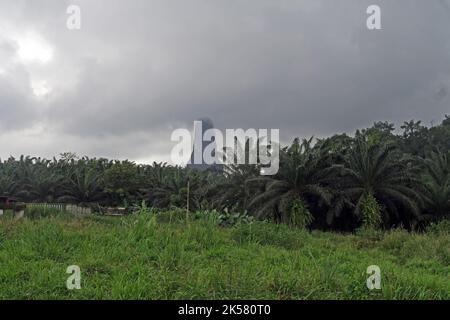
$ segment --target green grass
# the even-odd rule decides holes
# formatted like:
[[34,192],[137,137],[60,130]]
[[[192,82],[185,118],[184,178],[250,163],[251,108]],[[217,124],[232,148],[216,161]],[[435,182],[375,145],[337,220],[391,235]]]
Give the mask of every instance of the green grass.
[[[400,230],[383,233],[361,232],[354,236],[320,232],[309,233],[283,225],[259,222],[227,228],[219,227],[215,219],[199,218],[186,224],[180,214],[135,215],[122,218],[91,216],[79,217],[51,212],[43,216],[35,213],[28,218],[17,221],[7,215],[0,218],[0,299],[450,299],[450,235],[446,232],[435,232],[427,234],[413,234]],[[371,264],[381,267],[382,289],[370,291],[366,286],[366,270]],[[66,286],[68,265],[77,265],[81,268],[82,290],[68,290]]]

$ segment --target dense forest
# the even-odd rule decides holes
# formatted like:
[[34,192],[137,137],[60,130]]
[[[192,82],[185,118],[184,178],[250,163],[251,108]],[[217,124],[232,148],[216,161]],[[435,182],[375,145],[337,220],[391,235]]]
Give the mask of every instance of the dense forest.
[[351,231],[360,227],[381,228],[385,229],[402,226],[409,229],[419,229],[429,223],[450,217],[450,117],[446,116],[440,125],[430,127],[424,126],[418,121],[405,122],[398,131],[389,122],[376,122],[372,127],[358,131],[352,136],[341,134],[322,139],[295,139],[292,144],[280,149],[280,170],[275,176],[260,176],[258,165],[230,165],[223,173],[194,171],[187,168],[158,163],[147,165],[138,164],[128,161],[114,161],[101,158],[78,158],[74,153],[64,153],[52,160],[25,156],[16,159],[12,157],[0,162],[0,194],[14,196],[25,202],[60,202],[75,203],[95,208],[102,206],[133,206],[145,200],[148,205],[158,208],[186,208],[189,201],[189,211],[204,210],[244,214],[281,223],[291,224],[316,229]]

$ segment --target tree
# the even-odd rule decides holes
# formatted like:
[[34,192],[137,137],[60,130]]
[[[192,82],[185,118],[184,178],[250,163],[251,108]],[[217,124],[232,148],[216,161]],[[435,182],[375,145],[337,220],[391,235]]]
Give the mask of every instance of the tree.
[[365,205],[369,203],[373,204],[373,197],[378,205],[380,218],[386,226],[390,223],[408,223],[419,219],[423,202],[422,196],[419,191],[422,184],[417,176],[418,168],[411,157],[403,156],[394,144],[370,145],[366,140],[359,138],[355,142],[350,154],[346,160],[345,165],[338,165],[334,167],[341,181],[335,186],[341,191],[341,195],[352,202],[354,206],[354,215],[363,223],[363,213],[369,210]]
[[427,214],[424,218],[428,220],[436,220],[441,218],[450,217],[450,151],[444,152],[439,150],[435,150],[429,154],[427,158],[424,161],[425,170],[423,177],[426,187],[425,197]]
[[[250,152],[257,152],[257,146],[252,146],[249,139],[245,142],[245,149],[236,139],[234,153],[224,151],[224,155],[234,159],[227,159],[229,164],[225,166],[223,175],[217,177],[217,181],[210,188],[209,193],[213,195],[214,201],[214,205],[221,209],[236,210],[242,212],[249,209],[248,205],[255,191],[247,182],[249,180],[259,176],[261,168],[259,164],[250,164]],[[245,155],[245,163],[237,164],[232,160],[237,159],[238,153]]]
[[403,125],[400,127],[404,130],[403,135],[404,138],[409,138],[415,136],[419,133],[421,132],[424,127],[421,125],[421,121],[417,121],[411,120],[409,122],[405,121]]
[[165,164],[154,164],[154,167],[149,174],[150,180],[146,189],[143,191],[145,199],[154,206],[160,208],[165,208],[174,207],[185,208],[187,203],[188,191],[188,181],[189,183],[189,195],[190,209],[195,210],[208,207],[208,191],[210,187],[211,181],[214,177],[213,173],[200,172],[185,168],[169,166]]
[[410,120],[410,121],[404,123],[401,127],[403,130],[403,134],[401,138],[401,146],[403,151],[414,155],[423,157],[426,153],[426,149],[429,144],[428,142],[429,136],[428,128],[421,125],[421,121]]
[[368,143],[372,145],[376,145],[396,141],[396,136],[392,133],[395,131],[395,127],[393,123],[379,121],[375,122],[371,128],[364,129],[361,131],[357,130],[356,135],[356,139],[365,139]]
[[101,177],[101,182],[100,184],[105,193],[109,195],[111,199],[111,203],[117,205],[122,203],[127,199],[133,199],[137,194],[142,184],[142,180],[138,168],[135,163],[127,161],[116,161],[113,165],[104,171]]
[[102,201],[104,199],[104,195],[99,185],[100,173],[95,170],[94,168],[90,167],[83,162],[78,162],[68,178],[67,182],[63,187],[63,195],[59,199],[59,201],[70,202],[75,202],[82,205],[86,205]]
[[280,167],[277,175],[273,177],[261,177],[252,179],[248,182],[261,184],[265,187],[262,192],[254,197],[249,205],[250,207],[255,206],[256,217],[271,218],[280,222],[290,222],[293,206],[297,201],[301,201],[303,206],[308,208],[308,202],[316,202],[322,205],[329,205],[332,197],[330,190],[324,186],[322,182],[326,180],[327,172],[322,166],[320,156],[312,147],[312,138],[308,140],[303,140],[295,139],[292,145],[288,148],[283,148],[280,152]]
[[445,118],[442,123],[443,126],[450,126],[450,115],[447,115],[446,113]]

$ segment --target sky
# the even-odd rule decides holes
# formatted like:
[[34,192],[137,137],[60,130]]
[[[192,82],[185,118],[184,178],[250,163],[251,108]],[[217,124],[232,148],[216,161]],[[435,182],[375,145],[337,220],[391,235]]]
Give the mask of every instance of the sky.
[[[428,125],[439,124],[450,109],[450,0],[369,0],[128,0],[0,0],[0,146],[0,158],[24,155],[51,157],[70,151],[82,156],[128,159],[139,162],[170,161],[170,152],[175,143],[170,140],[171,133],[178,128],[192,129],[194,120],[208,116],[219,129],[234,128],[278,129],[285,144],[296,137],[323,137],[338,133],[353,133],[357,129],[369,126],[375,121],[389,121],[399,126],[404,120],[417,119]],[[369,30],[366,25],[368,6],[373,4],[381,8],[381,30]],[[72,31],[66,27],[69,5],[78,5],[81,11],[81,29]]]

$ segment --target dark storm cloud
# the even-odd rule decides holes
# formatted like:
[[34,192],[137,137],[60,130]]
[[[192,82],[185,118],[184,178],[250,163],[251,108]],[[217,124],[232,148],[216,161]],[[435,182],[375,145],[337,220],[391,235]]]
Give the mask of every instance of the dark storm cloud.
[[0,60],[2,63],[0,66],[0,128],[1,132],[13,129],[19,129],[31,124],[38,118],[38,110],[36,101],[32,98],[32,89],[29,83],[29,76],[25,68],[14,65],[12,62],[15,51],[17,50],[13,43],[7,41],[0,36]]
[[[149,159],[154,154],[169,159],[171,130],[179,126],[190,127],[194,119],[208,115],[221,128],[254,127],[280,128],[282,137],[326,135],[338,132],[349,132],[378,120],[400,121],[415,118],[427,122],[440,120],[445,112],[449,113],[450,63],[450,2],[441,0],[425,1],[286,1],[265,0],[241,1],[208,1],[204,0],[172,1],[45,1],[18,1],[13,12],[9,23],[22,29],[31,28],[42,34],[54,48],[54,57],[45,70],[39,70],[38,77],[47,81],[52,90],[39,112],[30,112],[29,120],[36,117],[47,125],[48,152],[58,153],[65,146],[60,137],[65,137],[71,149],[96,155]],[[79,4],[82,11],[82,30],[69,32],[65,27],[65,9],[69,3]],[[383,30],[369,31],[366,27],[366,9],[371,4],[381,5]],[[25,100],[15,102],[22,106],[33,100],[32,91],[17,96],[9,89],[10,97],[0,89],[0,100],[9,99],[8,110],[13,110],[15,96]],[[7,83],[31,82],[25,76]]]

